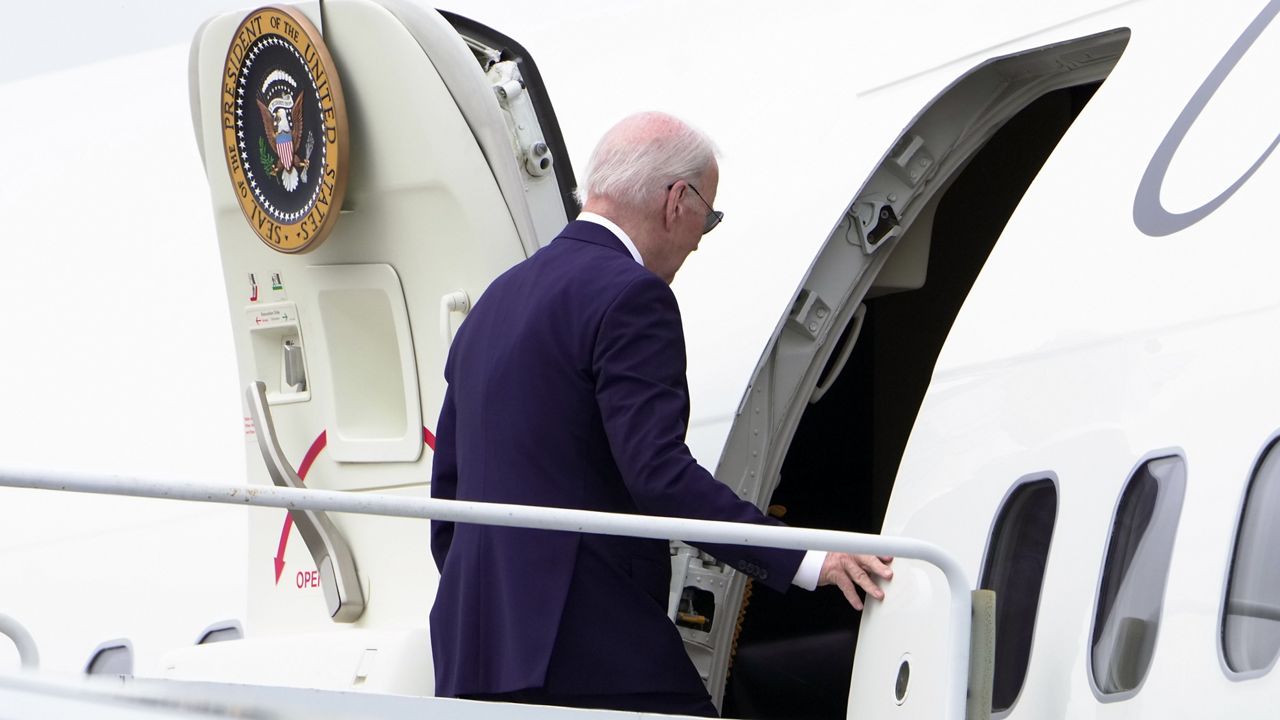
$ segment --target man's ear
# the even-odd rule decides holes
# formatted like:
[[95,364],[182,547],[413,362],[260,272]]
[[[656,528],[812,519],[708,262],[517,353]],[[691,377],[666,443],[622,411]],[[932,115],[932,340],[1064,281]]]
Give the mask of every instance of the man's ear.
[[670,231],[674,226],[680,212],[681,212],[680,205],[686,185],[683,181],[678,181],[667,191],[664,208],[664,229]]

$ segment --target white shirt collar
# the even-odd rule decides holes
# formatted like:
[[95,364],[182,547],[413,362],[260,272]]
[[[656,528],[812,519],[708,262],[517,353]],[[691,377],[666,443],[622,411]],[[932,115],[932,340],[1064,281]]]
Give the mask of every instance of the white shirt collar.
[[591,222],[601,226],[613,233],[622,243],[637,263],[643,266],[644,264],[642,257],[630,237],[618,226],[610,220],[600,215],[589,212],[580,212],[576,220]]

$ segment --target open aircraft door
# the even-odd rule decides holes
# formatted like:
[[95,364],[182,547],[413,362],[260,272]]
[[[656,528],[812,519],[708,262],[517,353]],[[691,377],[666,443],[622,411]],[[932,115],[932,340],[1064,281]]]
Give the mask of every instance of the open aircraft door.
[[[235,13],[208,20],[193,40],[190,69],[192,116],[209,183],[245,405],[245,447],[251,481],[355,492],[426,494],[448,343],[465,313],[494,277],[550,241],[577,209],[571,193],[575,181],[536,68],[516,43],[475,23],[396,0],[326,0],[316,3]],[[433,689],[426,621],[437,578],[429,556],[426,522],[360,516],[256,511],[250,515],[247,639],[176,652],[165,664],[172,677],[429,694]]]

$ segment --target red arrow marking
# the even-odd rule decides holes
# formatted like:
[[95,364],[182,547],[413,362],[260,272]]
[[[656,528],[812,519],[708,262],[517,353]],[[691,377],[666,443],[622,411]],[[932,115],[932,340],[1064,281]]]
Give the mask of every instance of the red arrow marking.
[[[284,555],[293,524],[292,515],[287,513],[283,526],[276,555],[274,559],[275,575],[275,581],[278,585],[285,564]],[[307,474],[321,451],[327,446],[327,431],[322,431],[307,451],[297,472],[300,480],[305,480]],[[423,431],[424,444],[435,452],[436,437],[424,426]]]
[[311,467],[321,451],[326,447],[327,441],[327,431],[322,431],[312,444],[306,453],[298,470],[298,475],[301,480],[305,479]]

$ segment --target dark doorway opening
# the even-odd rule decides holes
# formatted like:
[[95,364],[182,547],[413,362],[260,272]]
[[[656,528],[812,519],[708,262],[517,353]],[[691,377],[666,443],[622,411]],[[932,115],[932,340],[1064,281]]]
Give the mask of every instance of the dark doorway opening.
[[[927,278],[923,288],[868,299],[864,329],[843,371],[822,401],[806,409],[786,456],[772,504],[786,507],[785,522],[795,526],[879,533],[902,455],[945,339],[965,299],[1011,215],[1048,156],[1101,83],[1091,83],[1046,93],[1010,118],[959,173],[940,200],[933,224]],[[834,587],[811,593],[794,588],[786,594],[755,592],[744,614],[738,646],[726,688],[723,716],[748,718],[844,718],[859,617]]]

